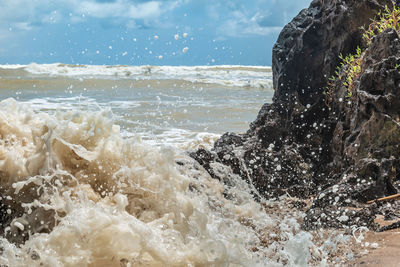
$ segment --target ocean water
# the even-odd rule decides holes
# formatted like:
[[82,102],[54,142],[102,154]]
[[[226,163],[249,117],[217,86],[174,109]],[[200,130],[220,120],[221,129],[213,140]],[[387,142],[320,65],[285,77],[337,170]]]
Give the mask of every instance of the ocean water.
[[[93,66],[52,64],[0,65],[0,164],[1,216],[10,218],[10,225],[1,225],[0,250],[0,265],[13,266],[289,266],[325,265],[340,264],[345,259],[349,237],[327,231],[303,232],[300,227],[303,212],[290,208],[298,200],[286,197],[276,200],[255,201],[250,185],[233,175],[229,185],[213,180],[204,169],[186,155],[186,151],[204,147],[209,148],[218,137],[226,131],[244,132],[263,103],[270,102],[273,94],[271,69],[267,67],[231,66],[164,67],[148,66]],[[218,172],[231,174],[231,170],[217,163],[212,166]]]
[[31,65],[0,65],[0,97],[4,99],[10,97],[27,104],[34,110],[52,113],[56,111],[79,110],[97,111],[102,110],[111,110],[114,121],[121,127],[121,135],[126,136],[138,135],[147,142],[158,145],[170,145],[190,148],[192,144],[210,143],[225,131],[242,132],[247,130],[249,122],[253,121],[262,104],[271,101],[273,93],[272,88],[272,73],[270,67],[244,66],[220,66],[216,67],[198,66],[194,67],[122,66],[96,66],[55,64]]

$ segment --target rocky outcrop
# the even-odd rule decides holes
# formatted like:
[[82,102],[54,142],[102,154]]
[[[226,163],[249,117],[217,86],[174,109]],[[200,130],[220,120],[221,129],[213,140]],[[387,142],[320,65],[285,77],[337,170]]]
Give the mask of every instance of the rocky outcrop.
[[[395,169],[399,169],[398,161],[400,157],[399,143],[400,137],[400,89],[400,45],[399,34],[392,28],[373,38],[372,42],[363,57],[362,71],[356,85],[356,95],[346,101],[339,101],[345,99],[346,88],[339,80],[336,84],[333,106],[338,118],[338,122],[335,129],[332,150],[334,165],[339,169],[353,167],[360,170],[360,174],[366,176],[387,177],[392,180],[396,173]],[[380,188],[375,194],[367,197],[380,197],[388,193],[393,193],[392,189]]]
[[[351,98],[346,98],[347,88],[339,79],[335,85],[331,116],[338,119],[332,141],[332,152],[333,158],[331,175],[336,176],[338,189],[334,193],[330,187],[319,194],[308,213],[305,222],[308,227],[314,227],[322,225],[337,226],[331,221],[325,223],[320,221],[321,214],[332,214],[329,210],[333,204],[333,212],[342,214],[349,205],[362,213],[374,213],[368,217],[373,219],[378,213],[384,216],[391,213],[390,219],[399,218],[400,213],[396,215],[395,208],[389,209],[381,205],[364,207],[361,203],[378,198],[398,193],[397,181],[400,175],[400,67],[400,36],[395,30],[389,29],[373,38],[371,44],[363,56],[362,65],[362,70],[355,84],[355,95]],[[348,224],[355,224],[350,218]],[[331,201],[337,197],[338,201]],[[373,220],[368,223],[373,224]]]
[[295,111],[294,106],[299,104],[304,107],[318,103],[327,80],[327,75],[331,75],[339,62],[339,53],[347,54],[355,51],[356,47],[362,43],[362,33],[361,26],[368,25],[379,9],[392,2],[390,1],[360,0],[332,1],[314,0],[309,8],[304,10],[287,25],[283,29],[273,49],[273,62],[272,66],[274,75],[273,82],[276,92],[273,100],[280,103],[290,116]]
[[[363,58],[362,71],[355,85],[357,93],[350,99],[346,98],[347,89],[340,80],[335,83],[332,101],[327,105],[323,92],[327,84],[327,77],[333,74],[339,63],[339,54],[353,53],[358,45],[362,45],[362,35],[361,26],[368,25],[372,17],[386,5],[392,6],[391,0],[315,0],[283,29],[273,49],[273,69],[275,93],[272,104],[264,105],[247,133],[241,135],[228,133],[216,142],[213,151],[200,150],[190,154],[215,178],[229,183],[231,175],[238,175],[255,186],[254,194],[269,198],[284,194],[305,198],[314,195],[315,199],[304,221],[305,229],[323,226],[362,225],[372,225],[375,214],[383,211],[375,206],[364,206],[364,201],[397,192],[395,181],[400,172],[398,143],[400,145],[399,102],[399,40],[398,33],[390,30],[374,37]],[[217,166],[225,166],[231,169],[231,174],[215,170]]]

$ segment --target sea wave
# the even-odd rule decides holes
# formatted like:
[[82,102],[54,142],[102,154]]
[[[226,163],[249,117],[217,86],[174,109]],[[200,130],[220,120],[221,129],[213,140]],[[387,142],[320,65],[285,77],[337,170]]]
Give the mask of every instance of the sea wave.
[[99,65],[74,65],[57,63],[51,64],[38,64],[32,63],[28,65],[0,65],[0,74],[7,76],[12,74],[21,76],[28,75],[62,76],[80,79],[120,79],[145,80],[155,80],[159,81],[168,80],[172,80],[183,81],[192,83],[213,84],[229,87],[239,87],[272,88],[272,74],[271,67],[259,66],[224,65],[216,66],[135,66],[117,65],[113,66]]
[[[0,101],[0,173],[2,194],[0,209],[3,222],[0,228],[6,227],[0,241],[0,264],[10,266],[241,266],[274,266],[281,265],[304,266],[311,262],[319,264],[341,253],[336,244],[345,244],[348,240],[339,234],[332,239],[302,231],[299,223],[304,215],[299,210],[290,210],[287,200],[258,202],[254,200],[251,187],[237,176],[231,174],[229,183],[223,183],[210,177],[206,171],[188,157],[171,148],[160,148],[141,142],[139,137],[122,138],[119,126],[114,123],[112,114],[107,111],[66,111],[51,115],[41,112],[35,112],[27,105],[11,99]],[[232,173],[224,165],[216,163],[211,167],[221,173]]]

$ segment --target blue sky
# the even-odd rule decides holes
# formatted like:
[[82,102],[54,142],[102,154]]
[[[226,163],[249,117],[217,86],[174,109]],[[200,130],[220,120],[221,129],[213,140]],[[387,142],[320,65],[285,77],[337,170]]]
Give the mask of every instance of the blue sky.
[[259,65],[270,65],[272,47],[282,27],[294,17],[303,8],[307,7],[312,0],[157,0],[153,1],[139,0],[0,0],[0,64],[56,63],[83,64],[170,65],[218,65],[222,64]]

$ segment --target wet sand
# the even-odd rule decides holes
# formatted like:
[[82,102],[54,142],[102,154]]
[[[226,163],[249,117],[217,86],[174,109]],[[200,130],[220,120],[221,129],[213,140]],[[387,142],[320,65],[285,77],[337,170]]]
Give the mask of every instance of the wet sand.
[[373,267],[382,266],[389,267],[400,266],[400,229],[396,229],[388,231],[376,233],[371,231],[366,234],[366,238],[362,243],[369,242],[370,245],[375,242],[379,245],[377,249],[369,248],[371,247],[362,249],[363,250],[368,249],[369,253],[356,260],[353,266],[375,266]]

